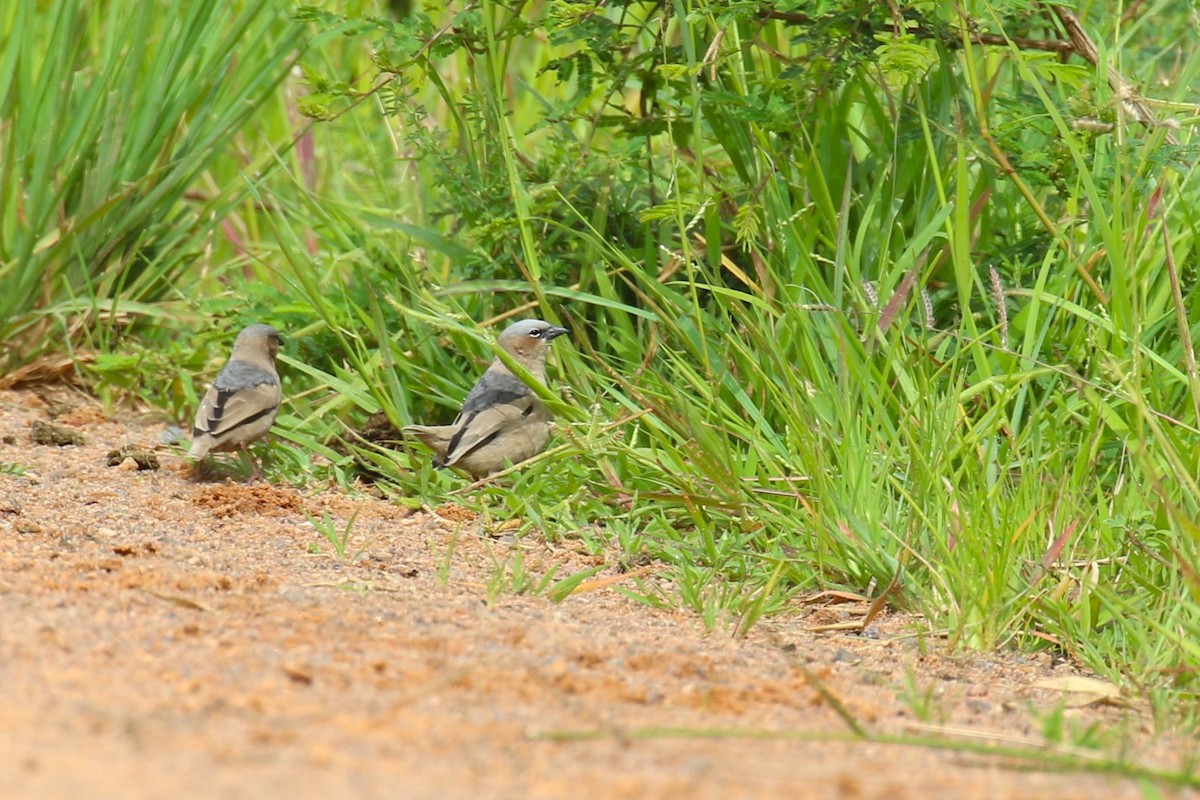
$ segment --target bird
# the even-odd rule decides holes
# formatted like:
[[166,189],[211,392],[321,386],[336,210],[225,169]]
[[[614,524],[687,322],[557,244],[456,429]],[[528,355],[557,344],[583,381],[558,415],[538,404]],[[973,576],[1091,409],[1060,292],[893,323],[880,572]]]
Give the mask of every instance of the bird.
[[[440,468],[459,467],[477,481],[533,457],[544,450],[549,440],[552,414],[536,394],[497,357],[470,390],[460,412],[452,424],[437,426],[410,425],[403,428],[435,451],[434,466]],[[513,324],[504,330],[498,338],[498,345],[542,383],[546,384],[546,360],[549,344],[569,331],[539,319],[528,319]]]
[[[223,368],[201,402],[192,431],[193,436],[189,456],[199,460],[211,452],[239,451],[248,458],[248,445],[263,437],[273,425],[283,397],[275,360],[283,341],[281,333],[271,326],[259,323],[251,325],[242,330],[236,338],[229,362]],[[257,479],[262,474],[259,466],[252,460],[251,480]]]

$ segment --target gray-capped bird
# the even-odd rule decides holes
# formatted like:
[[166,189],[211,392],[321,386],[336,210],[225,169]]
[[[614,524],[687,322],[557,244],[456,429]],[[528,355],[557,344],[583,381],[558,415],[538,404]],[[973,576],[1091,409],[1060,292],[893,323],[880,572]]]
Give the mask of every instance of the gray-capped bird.
[[[266,324],[253,324],[242,330],[235,341],[230,359],[202,400],[193,428],[193,442],[188,456],[199,459],[211,452],[241,451],[244,457],[249,457],[247,446],[265,435],[274,423],[283,396],[275,362],[282,340],[280,332]],[[261,476],[260,467],[252,460],[252,479]]]
[[[452,424],[443,426],[410,425],[404,428],[436,452],[434,463],[436,468],[456,467],[464,470],[477,480],[533,457],[544,450],[549,440],[552,414],[531,389],[496,358],[470,391],[458,416]],[[550,341],[569,332],[538,319],[520,321],[510,326],[499,336],[498,344],[542,383],[546,382],[546,358]]]

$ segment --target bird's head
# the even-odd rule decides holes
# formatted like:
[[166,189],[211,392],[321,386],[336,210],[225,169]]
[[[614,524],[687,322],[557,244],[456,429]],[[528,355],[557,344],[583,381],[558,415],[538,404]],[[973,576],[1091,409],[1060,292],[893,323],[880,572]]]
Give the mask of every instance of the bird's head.
[[250,361],[267,359],[270,363],[274,361],[283,342],[283,337],[278,330],[268,325],[259,323],[251,325],[242,330],[235,341],[233,349],[234,357]]
[[569,332],[566,328],[558,327],[539,319],[531,319],[514,323],[501,333],[498,342],[501,347],[528,368],[543,364],[549,343],[554,339]]

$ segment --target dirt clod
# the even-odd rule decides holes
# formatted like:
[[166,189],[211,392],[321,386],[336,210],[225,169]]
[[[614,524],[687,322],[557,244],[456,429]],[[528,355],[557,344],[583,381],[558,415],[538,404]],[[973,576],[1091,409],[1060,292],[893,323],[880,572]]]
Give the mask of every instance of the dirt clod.
[[246,515],[273,516],[305,513],[307,509],[301,498],[295,491],[263,484],[244,486],[228,484],[220,484],[200,488],[193,497],[193,502],[197,507],[208,510],[216,517],[227,518]]
[[35,420],[32,425],[31,434],[31,440],[34,444],[59,447],[72,446],[83,446],[86,442],[84,435],[79,431],[70,427],[42,420]]
[[111,467],[119,466],[128,459],[132,460],[138,470],[160,470],[160,463],[155,453],[136,445],[127,445],[120,448],[109,451],[106,457],[107,465]]
[[393,448],[402,443],[403,436],[400,430],[394,426],[383,412],[376,412],[365,421],[361,429],[357,432],[360,437],[367,442]]
[[450,503],[445,503],[433,509],[434,516],[447,521],[456,523],[471,522],[476,520],[478,516],[475,512],[456,504]]
[[67,406],[56,417],[58,421],[64,424],[78,427],[92,425],[104,422],[107,418],[99,406],[94,403],[84,403],[73,407]]

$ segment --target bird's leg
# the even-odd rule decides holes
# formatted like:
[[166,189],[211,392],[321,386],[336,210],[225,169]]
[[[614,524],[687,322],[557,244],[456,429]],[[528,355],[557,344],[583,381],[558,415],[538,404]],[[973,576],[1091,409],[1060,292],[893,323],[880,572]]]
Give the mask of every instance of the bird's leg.
[[211,476],[210,470],[211,466],[210,462],[211,460],[209,456],[204,456],[192,462],[193,477],[197,480],[208,480]]
[[254,483],[262,479],[262,471],[261,466],[250,451],[248,445],[241,445],[239,449],[244,467],[248,465],[249,471],[248,483]]

